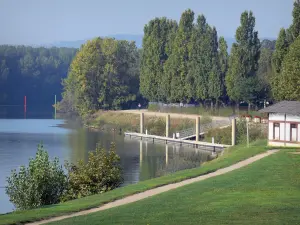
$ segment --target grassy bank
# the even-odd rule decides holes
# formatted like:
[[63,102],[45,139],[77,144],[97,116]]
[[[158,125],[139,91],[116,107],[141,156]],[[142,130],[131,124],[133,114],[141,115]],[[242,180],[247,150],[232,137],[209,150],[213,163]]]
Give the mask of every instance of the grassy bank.
[[[118,113],[120,112],[99,111],[86,120],[86,125],[89,127],[102,130],[107,130],[116,129],[117,131],[121,130],[126,131],[139,132],[140,127],[140,115],[136,114]],[[166,123],[165,118],[153,116],[145,116],[145,129],[147,129],[149,135],[150,134],[165,136],[165,131]],[[171,122],[170,133],[178,132],[178,131],[194,127],[194,120],[189,119],[175,118],[171,118]],[[202,118],[201,123],[203,125],[211,122],[212,121],[210,117],[207,116]]]
[[300,155],[290,154],[285,149],[280,152],[260,160],[248,166],[224,175],[213,178],[189,185],[127,205],[114,208],[80,217],[75,217],[57,222],[55,224],[73,225],[80,224],[158,224],[254,224],[299,224],[300,218],[300,207],[299,203],[300,199]]
[[183,108],[175,107],[168,107],[160,108],[159,106],[155,105],[149,105],[148,107],[148,111],[159,112],[157,111],[168,113],[173,113],[194,114],[202,115],[215,116],[221,116],[228,117],[235,113],[236,114],[239,115],[248,115],[246,114],[253,116],[262,116],[258,111],[254,110],[252,110],[248,112],[248,108],[246,107],[240,107],[239,111],[234,112],[233,108],[231,107],[220,107],[219,109],[215,109],[211,110],[211,108],[206,108],[198,106],[196,107],[181,107]]
[[229,148],[225,150],[223,155],[212,161],[203,164],[201,167],[192,169],[184,170],[171,174],[157,178],[137,183],[137,184],[130,185],[110,191],[105,193],[63,203],[32,210],[15,212],[4,215],[0,215],[0,224],[16,224],[30,221],[34,221],[78,211],[95,207],[117,199],[147,190],[156,187],[180,181],[186,179],[209,173],[228,166],[262,152],[266,151],[266,141],[258,141],[251,144],[250,149],[242,145]]

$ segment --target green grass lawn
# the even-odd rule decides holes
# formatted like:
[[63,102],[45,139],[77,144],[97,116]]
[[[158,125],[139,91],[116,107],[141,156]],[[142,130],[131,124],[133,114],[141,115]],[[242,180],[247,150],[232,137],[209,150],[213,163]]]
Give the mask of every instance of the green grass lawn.
[[101,194],[87,197],[63,203],[32,210],[14,212],[8,214],[0,215],[0,224],[16,224],[38,220],[70,213],[99,206],[108,202],[156,187],[180,181],[189,178],[215,171],[218,169],[223,168],[262,152],[266,151],[266,141],[258,141],[251,144],[250,148],[243,146],[236,146],[225,150],[224,154],[215,160],[208,162],[197,168],[181,171],[161,177],[137,183],[137,184],[130,185]]
[[276,224],[280,225],[287,224],[300,224],[300,155],[291,154],[287,152],[292,150],[282,150],[280,152],[265,158],[238,170],[213,178],[189,185],[143,200],[137,202],[84,216],[75,217],[50,224],[72,225],[81,224],[89,225],[102,224],[165,224],[211,224],[215,225],[224,224]]

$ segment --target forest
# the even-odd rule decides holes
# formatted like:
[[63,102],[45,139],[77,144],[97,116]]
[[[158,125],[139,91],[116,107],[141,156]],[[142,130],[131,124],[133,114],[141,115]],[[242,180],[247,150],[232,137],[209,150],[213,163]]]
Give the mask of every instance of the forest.
[[70,48],[47,48],[41,47],[37,48],[26,46],[18,46],[0,45],[0,105],[24,105],[24,96],[27,96],[27,104],[30,106],[51,106],[54,102],[54,95],[61,96],[62,88],[62,79],[66,78],[68,73],[68,69],[72,60],[78,49]]
[[261,107],[266,101],[271,102],[283,100],[300,100],[300,36],[300,0],[295,0],[292,14],[292,23],[289,28],[279,30],[277,40],[260,40],[258,32],[255,27],[256,23],[255,14],[251,11],[242,12],[240,18],[240,25],[236,28],[235,39],[229,55],[228,46],[224,37],[218,35],[217,28],[207,22],[205,15],[197,15],[190,9],[183,12],[179,21],[172,20],[165,17],[154,18],[145,25],[142,48],[138,49],[134,42],[118,40],[111,38],[96,38],[83,44],[80,49],[62,48],[36,48],[20,46],[0,46],[0,52],[0,100],[0,104],[17,103],[22,102],[22,96],[26,95],[37,104],[46,104],[53,101],[53,95],[62,93],[62,100],[57,106],[61,112],[73,112],[82,116],[88,115],[98,110],[125,109],[136,107],[139,102],[144,103],[151,101],[169,103],[198,103],[208,105],[214,109],[222,105],[238,105],[242,102],[248,103],[248,106]]

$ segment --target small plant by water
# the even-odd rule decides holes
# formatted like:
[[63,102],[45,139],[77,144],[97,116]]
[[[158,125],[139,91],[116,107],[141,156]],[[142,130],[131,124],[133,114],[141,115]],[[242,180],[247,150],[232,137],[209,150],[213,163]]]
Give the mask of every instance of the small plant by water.
[[28,166],[21,166],[19,170],[12,170],[10,177],[7,178],[7,184],[5,190],[11,201],[15,206],[17,210],[25,210],[58,203],[61,202],[101,193],[114,189],[120,186],[123,180],[121,175],[120,158],[115,152],[115,145],[112,143],[109,152],[97,145],[95,152],[90,152],[87,164],[80,160],[76,165],[66,162],[65,166],[68,173],[64,172],[63,168],[59,162],[58,157],[51,161],[47,152],[42,144],[39,144],[35,158],[30,158]]

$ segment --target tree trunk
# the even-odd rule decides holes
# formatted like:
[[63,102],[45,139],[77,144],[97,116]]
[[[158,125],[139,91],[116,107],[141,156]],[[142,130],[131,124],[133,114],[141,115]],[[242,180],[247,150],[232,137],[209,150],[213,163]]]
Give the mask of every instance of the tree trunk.
[[252,103],[248,102],[248,113],[250,113],[251,109],[251,104]]
[[214,108],[214,104],[212,99],[211,101],[211,110],[212,112]]
[[236,102],[236,111],[238,115],[239,113],[239,102]]

